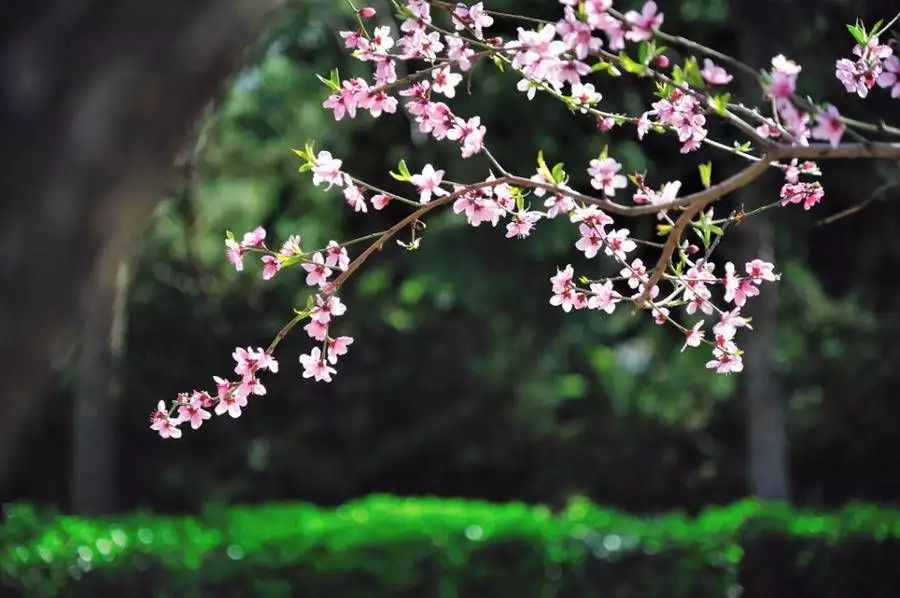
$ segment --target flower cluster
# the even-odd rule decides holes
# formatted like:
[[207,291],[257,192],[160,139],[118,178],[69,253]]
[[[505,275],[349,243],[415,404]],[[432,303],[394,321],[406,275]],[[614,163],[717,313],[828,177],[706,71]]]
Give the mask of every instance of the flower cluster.
[[[312,183],[326,191],[337,188],[352,211],[361,214],[399,204],[414,211],[391,229],[342,243],[332,240],[319,249],[303,250],[300,235],[292,235],[276,250],[266,246],[266,229],[258,227],[238,240],[228,232],[224,254],[237,271],[242,271],[247,253],[259,254],[263,280],[297,265],[310,292],[307,303],[279,332],[267,348],[238,347],[233,354],[235,379],[214,378],[217,391],[182,393],[167,407],[162,401],[151,417],[151,428],[165,438],[180,438],[182,422],[196,429],[215,414],[239,417],[251,397],[266,394],[258,374],[279,371],[273,350],[299,323],[314,345],[298,358],[303,378],[329,383],[354,338],[333,334],[333,323],[348,310],[337,294],[346,278],[377,248],[408,225],[414,238],[400,246],[416,250],[425,213],[446,205],[473,227],[505,224],[506,239],[530,238],[540,220],[565,217],[578,232],[573,246],[588,259],[609,259],[617,276],[576,278],[571,264],[552,275],[550,304],[568,312],[586,309],[611,314],[624,302],[649,311],[655,324],[673,326],[684,336],[682,350],[706,344],[712,352],[706,367],[724,375],[743,371],[742,353],[735,341],[738,328],[751,328],[741,311],[766,283],[778,280],[773,264],[756,258],[740,266],[728,261],[718,271],[711,257],[727,226],[754,212],[799,203],[807,211],[823,200],[822,184],[800,179],[821,175],[816,163],[789,158],[828,155],[829,148],[838,148],[851,124],[832,103],[815,104],[796,93],[801,66],[780,54],[762,78],[761,98],[772,108],[768,114],[729,103],[729,94],[715,94],[735,78],[721,64],[751,72],[756,69],[705,48],[701,69],[695,56],[673,66],[657,40],[694,50],[699,46],[660,32],[665,17],[652,0],[623,14],[613,9],[613,0],[559,0],[563,16],[555,22],[521,19],[514,38],[488,37],[496,20],[518,17],[489,11],[481,1],[470,4],[440,0],[407,0],[400,5],[399,35],[386,25],[366,26],[377,14],[371,6],[354,9],[360,28],[339,32],[345,47],[371,70],[370,76],[342,79],[336,70],[321,81],[329,88],[322,105],[337,122],[366,111],[375,119],[404,110],[421,134],[457,145],[462,158],[480,157],[492,166],[472,183],[456,183],[446,169],[427,162],[415,173],[402,160],[392,178],[410,186],[414,200],[386,191],[351,176],[330,151],[314,151],[311,142],[295,153],[303,160],[299,171],[312,173]],[[785,180],[778,198],[745,214],[742,209],[717,220],[707,205],[734,190],[736,185],[713,185],[710,162],[699,169],[705,190],[681,197],[682,181],[668,181],[655,189],[643,173],[630,172],[604,149],[580,167],[594,196],[576,192],[562,163],[550,166],[538,152],[536,171],[526,177],[511,174],[486,147],[487,130],[479,115],[461,116],[452,107],[466,75],[483,59],[515,74],[518,89],[530,99],[543,92],[574,113],[594,119],[601,134],[630,122],[639,141],[651,133],[675,133],[683,155],[707,145],[747,159],[756,164],[729,179],[748,182],[770,167],[782,170]],[[878,42],[889,26],[867,32],[860,24],[849,28],[856,41],[853,60],[842,58],[836,62],[836,76],[849,92],[864,98],[876,84],[900,99],[900,61],[890,45]],[[656,100],[632,115],[609,111],[590,76],[621,76],[624,72],[656,80]],[[655,214],[664,245],[634,238],[629,228],[617,226],[612,214]],[[718,117],[748,137],[748,143],[731,146],[712,139],[707,122]],[[654,266],[634,255],[640,243],[661,251]],[[351,263],[346,245],[369,239],[374,243]],[[400,78],[398,60],[425,65]],[[614,201],[618,194],[629,194],[633,205],[624,206]],[[698,321],[688,325],[675,320],[679,312]],[[688,231],[702,239],[696,245],[681,237]],[[787,152],[808,146],[820,140],[813,152]]]
[[210,409],[217,415],[227,414],[238,419],[252,394],[259,396],[266,394],[266,389],[257,377],[260,372],[266,371],[278,373],[278,362],[272,357],[271,352],[260,348],[255,349],[238,347],[233,354],[236,364],[233,372],[240,378],[236,381],[231,381],[215,376],[214,380],[217,389],[214,397],[206,391],[194,391],[190,393],[179,393],[172,405],[167,409],[164,401],[160,401],[157,408],[151,415],[151,429],[156,430],[162,438],[180,438],[182,433],[178,425],[188,422],[194,430],[198,429],[204,421],[211,418]]
[[844,86],[847,92],[856,94],[861,98],[866,98],[870,90],[877,84],[881,87],[892,87],[892,97],[896,98],[900,97],[900,86],[898,86],[898,75],[900,75],[900,63],[893,53],[893,48],[885,44],[881,44],[877,36],[871,36],[865,44],[856,44],[851,52],[856,57],[855,61],[845,58],[837,60],[835,75]]

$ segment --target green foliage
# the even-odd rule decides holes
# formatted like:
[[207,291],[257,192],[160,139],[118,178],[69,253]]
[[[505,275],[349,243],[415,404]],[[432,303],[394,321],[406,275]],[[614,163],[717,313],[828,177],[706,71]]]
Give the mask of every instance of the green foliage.
[[[891,583],[900,581],[892,564],[900,546],[900,511],[859,504],[831,514],[792,510],[785,505],[743,501],[730,506],[708,509],[693,519],[680,514],[639,518],[576,498],[560,513],[520,503],[497,505],[484,502],[377,495],[330,511],[303,504],[276,504],[208,510],[198,517],[165,517],[142,514],[91,520],[62,516],[41,520],[30,507],[18,505],[8,510],[8,522],[0,535],[4,582],[23,595],[34,597],[64,594],[68,596],[365,596],[627,596],[678,598],[719,597],[754,588],[753,554],[763,546],[785,558],[776,568],[776,595],[882,596]],[[871,548],[881,549],[872,560]],[[844,567],[831,566],[840,558]]]

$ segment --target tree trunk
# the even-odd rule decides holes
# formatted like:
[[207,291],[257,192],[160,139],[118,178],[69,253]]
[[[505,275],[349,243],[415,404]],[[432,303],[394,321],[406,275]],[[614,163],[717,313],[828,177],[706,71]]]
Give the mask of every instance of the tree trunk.
[[0,485],[4,481],[19,434],[36,406],[43,381],[47,379],[60,336],[75,317],[88,284],[98,273],[126,260],[161,195],[178,149],[185,141],[194,120],[234,68],[244,48],[258,35],[268,14],[282,0],[199,0],[163,3],[134,0],[69,0],[62,2],[11,0],[0,5],[0,155],[0,189],[4,190],[0,213],[0,378],[5,386],[0,398]]
[[[753,330],[745,333],[741,344],[744,351],[743,398],[746,411],[747,437],[748,483],[750,494],[763,499],[789,500],[791,496],[788,462],[789,458],[786,428],[786,408],[774,365],[773,355],[776,349],[778,284],[767,284],[759,296],[751,299],[742,314],[753,318]],[[758,258],[775,263],[772,239],[773,227],[766,215],[759,215],[745,220],[735,232],[740,242],[740,264]]]
[[[743,398],[747,416],[747,448],[749,493],[760,498],[789,500],[790,496],[785,404],[774,366],[773,355],[775,351],[778,297],[776,284],[769,284],[762,289],[760,295],[750,300],[741,315],[753,317],[753,330],[746,333],[741,344],[744,351]],[[786,0],[762,0],[762,3],[734,2],[733,8],[737,20],[742,23],[738,41],[739,59],[756,68],[767,68],[772,57],[772,49],[761,40],[768,39],[789,40],[784,24],[787,7]],[[773,227],[768,215],[764,213],[747,219],[733,231],[739,242],[739,265],[756,258],[774,262]],[[743,92],[754,105],[762,93],[757,83],[747,80]],[[757,204],[759,193],[741,192],[737,198],[749,206]],[[775,54],[789,48],[780,48]]]
[[89,293],[85,308],[78,367],[78,377],[74,405],[71,486],[71,511],[83,515],[99,515],[113,512],[116,506],[117,490],[115,476],[116,463],[115,437],[116,405],[119,394],[119,369],[124,349],[128,279],[128,265],[123,262],[117,269],[103,272]]

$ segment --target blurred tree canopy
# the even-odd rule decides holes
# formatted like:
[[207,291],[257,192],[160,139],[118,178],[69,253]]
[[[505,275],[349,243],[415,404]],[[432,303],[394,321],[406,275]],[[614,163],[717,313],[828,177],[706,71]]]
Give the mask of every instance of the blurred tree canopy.
[[[233,346],[264,346],[308,293],[293,271],[263,283],[254,263],[238,274],[223,258],[224,231],[242,232],[262,223],[278,241],[298,232],[310,247],[379,230],[398,219],[395,210],[353,214],[339,194],[314,188],[290,150],[311,138],[337,156],[354,175],[400,194],[409,191],[386,175],[404,157],[414,170],[438,161],[453,180],[472,180],[488,166],[480,156],[463,162],[452,145],[422,141],[404,114],[376,121],[365,115],[335,123],[320,106],[328,92],[315,77],[337,66],[345,77],[365,67],[345,55],[337,31],[353,27],[351,9],[333,0],[310,0],[284,9],[276,26],[259,43],[252,61],[203,127],[202,152],[188,187],[159,206],[132,271],[126,344],[117,417],[121,508],[147,507],[170,511],[194,510],[204,503],[299,499],[330,505],[374,491],[563,503],[574,493],[636,512],[726,502],[745,495],[744,417],[737,398],[741,378],[710,375],[700,354],[680,353],[681,336],[622,310],[610,316],[561,312],[548,306],[550,276],[567,263],[582,264],[570,226],[563,222],[544,222],[529,241],[512,241],[485,227],[473,229],[451,212],[432,217],[418,252],[385,246],[346,286],[342,332],[356,338],[337,381],[327,386],[302,380],[295,356],[306,350],[302,332],[279,346],[281,373],[267,379],[268,395],[253,401],[240,420],[221,419],[175,442],[162,442],[147,429],[146,412],[181,391],[212,386],[212,376],[229,374]],[[765,347],[788,402],[792,481],[798,502],[839,503],[853,497],[892,502],[900,495],[900,480],[883,473],[894,470],[900,405],[894,400],[898,379],[900,308],[890,273],[900,266],[900,213],[887,199],[897,198],[898,165],[848,162],[825,165],[825,201],[818,211],[778,210],[773,218],[780,283],[779,323],[773,346]],[[629,171],[647,171],[654,181],[681,179],[689,192],[698,188],[697,161],[713,160],[713,172],[724,173],[734,164],[711,152],[687,160],[663,139],[639,144],[630,129],[604,134],[545,97],[529,102],[515,88],[515,76],[479,63],[471,80],[472,95],[462,94],[452,104],[460,115],[481,114],[493,152],[516,172],[530,173],[539,149],[550,161],[570,164],[574,186],[587,182],[580,167],[606,144]],[[769,56],[784,51],[804,66],[801,88],[814,97],[829,96],[850,117],[858,107],[833,77],[834,60],[851,48],[843,23],[888,15],[892,2],[803,1],[784,8],[798,22],[795,40],[759,38]],[[65,504],[72,368],[64,365],[44,418],[30,434],[28,456],[15,477],[16,497]],[[693,0],[664,5],[666,29],[729,53],[740,26],[725,0]],[[653,91],[646,82],[626,78],[599,80],[605,103],[637,112]],[[494,0],[489,6],[555,20],[558,2]],[[851,217],[817,227],[817,219],[861,203],[878,192],[880,199]],[[890,100],[875,97],[864,105],[877,114],[890,114]],[[776,191],[764,185],[752,188],[758,203],[768,202]],[[649,238],[653,221],[628,222],[631,230]],[[380,18],[390,22],[388,3],[374,3]],[[497,22],[509,34],[515,24]]]

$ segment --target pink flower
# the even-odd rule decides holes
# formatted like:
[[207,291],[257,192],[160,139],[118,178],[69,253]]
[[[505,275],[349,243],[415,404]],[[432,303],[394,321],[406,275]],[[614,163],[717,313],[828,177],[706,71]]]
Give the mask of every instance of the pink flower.
[[891,87],[891,98],[900,98],[900,59],[893,54],[883,61],[883,71],[879,76],[877,80],[878,87],[886,88]]
[[632,263],[630,267],[623,268],[620,272],[620,276],[626,279],[629,288],[635,289],[648,280],[646,274],[647,270],[641,259],[635,259]]
[[242,408],[247,406],[247,401],[246,395],[236,392],[232,392],[222,397],[214,409],[216,415],[221,415],[227,412],[232,418],[238,418],[242,413]]
[[168,438],[177,439],[182,436],[182,431],[177,427],[181,420],[174,418],[167,418],[161,421],[156,429],[162,438]]
[[620,260],[624,260],[626,254],[632,251],[636,248],[636,243],[628,237],[629,229],[612,230],[605,238],[605,255],[614,256]]
[[602,284],[591,284],[590,287],[592,294],[587,301],[587,308],[604,311],[610,315],[614,312],[616,305],[621,299],[621,295],[614,290],[612,281],[607,281]]
[[779,55],[773,58],[771,62],[773,69],[770,75],[770,79],[766,89],[767,96],[777,101],[789,100],[795,90],[797,77],[801,70],[799,65],[781,55]]
[[425,165],[421,173],[412,175],[410,181],[417,187],[420,194],[420,203],[425,204],[430,202],[433,196],[444,196],[449,193],[440,186],[445,171],[441,170],[435,170],[430,163]]
[[262,277],[263,280],[268,280],[272,278],[277,274],[281,266],[280,261],[276,256],[266,255],[261,258],[263,264]]
[[300,241],[301,239],[299,235],[291,235],[284,243],[280,251],[281,256],[292,257],[302,255],[302,251],[300,247]]
[[577,301],[573,283],[574,274],[571,265],[567,265],[564,270],[558,270],[556,275],[550,279],[551,281],[554,295],[550,298],[550,304],[554,306],[559,306],[566,312],[570,312]]
[[331,375],[336,373],[335,369],[329,366],[327,362],[322,358],[321,351],[318,347],[314,347],[309,354],[303,354],[298,358],[304,369],[302,377],[307,378],[313,377],[315,381],[331,382]]
[[652,309],[652,315],[654,319],[654,323],[658,325],[663,325],[668,321],[669,311],[666,307],[662,307]]
[[593,188],[602,191],[606,196],[610,197],[614,196],[616,189],[625,188],[627,184],[627,180],[625,176],[618,173],[622,165],[612,158],[606,158],[604,159],[594,159],[590,161],[590,165],[586,172],[592,177],[590,183]]
[[231,391],[234,384],[227,380],[221,378],[217,376],[214,376],[214,381],[217,387],[217,399],[220,400],[224,397]]
[[235,268],[239,272],[243,270],[243,256],[245,251],[244,247],[235,241],[227,238],[225,242],[226,252],[226,258]]
[[716,65],[708,58],[704,58],[704,67],[700,73],[703,79],[711,86],[728,84],[734,78],[726,72],[724,68]]
[[461,196],[453,204],[453,212],[457,214],[465,213],[468,223],[475,228],[483,222],[490,222],[496,226],[503,211],[494,201],[484,196],[484,191],[479,189]]
[[453,22],[456,30],[459,31],[468,27],[473,30],[477,39],[483,39],[483,28],[493,25],[493,18],[484,12],[483,3],[479,2],[471,6],[467,6],[461,2],[456,5],[453,15]]
[[603,239],[604,231],[593,225],[583,223],[578,226],[581,237],[576,243],[575,247],[584,252],[586,258],[591,259],[595,257],[604,244]]
[[361,189],[350,181],[350,177],[347,176],[343,193],[348,204],[353,208],[354,212],[367,212],[367,205]]
[[211,418],[211,414],[203,408],[209,405],[206,399],[206,393],[194,392],[188,403],[180,405],[178,411],[180,420],[191,424],[192,429],[197,429],[202,425],[203,421]]
[[307,271],[306,284],[310,286],[317,286],[321,287],[327,283],[328,277],[332,274],[332,270],[325,265],[323,256],[320,252],[316,252],[313,256],[311,261],[305,262],[302,265],[303,269]]
[[735,267],[733,263],[729,262],[725,265],[726,276],[725,277],[725,292],[724,297],[725,301],[733,302],[736,306],[740,307],[744,306],[748,298],[759,295],[759,291],[751,279],[741,279],[735,276]]
[[[346,114],[351,118],[355,118],[358,101],[360,94],[368,89],[368,84],[363,80],[359,78],[354,79],[342,82],[342,85],[338,92],[328,97],[322,106],[333,111],[333,115],[336,121],[340,121]],[[369,50],[368,46],[365,50]]]
[[540,218],[539,213],[529,212],[525,212],[520,214],[514,214],[511,220],[507,225],[507,229],[506,238],[511,238],[515,237],[521,239],[528,237],[531,233],[535,224]]
[[743,370],[742,356],[716,348],[713,352],[714,359],[706,363],[706,367],[710,369],[715,369],[716,373],[725,374],[738,373]]
[[483,140],[486,133],[486,128],[480,124],[480,117],[476,116],[467,121],[460,118],[456,120],[451,129],[447,131],[446,139],[460,140],[462,157],[467,158],[483,151]]
[[323,324],[328,324],[333,316],[338,317],[342,315],[346,312],[346,305],[342,303],[338,297],[334,296],[329,296],[326,298],[321,295],[316,295],[315,305],[310,313],[310,318]]
[[800,183],[792,184],[788,183],[783,186],[780,191],[781,205],[784,206],[790,203],[803,203],[805,210],[808,210],[815,205],[820,202],[824,195],[824,191],[819,183]]
[[841,121],[841,117],[836,107],[829,104],[826,111],[818,111],[815,117],[817,125],[811,131],[811,138],[828,141],[834,147],[838,146],[842,136],[846,129],[846,125]]
[[748,274],[755,283],[765,280],[766,281],[774,281],[778,280],[778,276],[773,272],[774,266],[772,263],[766,262],[760,259],[755,259],[746,263],[745,268]]
[[235,392],[235,394],[245,397],[247,397],[251,394],[258,395],[266,395],[266,389],[259,379],[254,377],[250,378],[245,378]]
[[701,320],[685,332],[685,342],[681,350],[683,352],[688,346],[693,347],[698,347],[705,335],[705,332],[700,329],[705,321]]
[[447,57],[456,63],[460,70],[465,71],[469,70],[472,65],[470,58],[475,52],[466,44],[464,40],[458,37],[454,36],[445,35],[445,40],[447,43]]
[[326,151],[320,151],[317,156],[315,165],[311,169],[313,173],[313,184],[319,186],[322,182],[327,183],[326,190],[330,190],[332,185],[343,186],[344,182],[344,177],[341,171],[342,161],[338,159],[333,158],[330,152]]
[[450,70],[449,65],[435,70],[432,74],[434,81],[433,90],[444,95],[448,98],[455,98],[455,88],[462,80],[463,76]]
[[713,313],[713,306],[709,299],[709,295],[706,293],[695,293],[690,299],[685,309],[686,313],[690,315],[695,314],[698,309],[703,313],[710,315]]
[[[377,118],[383,113],[395,114],[398,103],[396,98],[388,95],[382,90],[377,91],[367,91],[362,94],[358,101],[358,107],[369,110],[372,117]],[[394,71],[383,69],[379,79],[384,79],[383,83],[391,83],[390,79],[395,78]],[[390,65],[394,65],[391,61]],[[378,64],[385,64],[381,62]]]
[[315,340],[324,341],[327,334],[327,324],[312,319],[304,328],[308,335]]
[[271,355],[261,348],[255,350],[249,347],[245,349],[241,347],[237,347],[233,353],[233,358],[236,360],[235,373],[245,379],[254,377],[256,372],[262,370],[268,370],[273,373],[278,373],[278,363]]
[[327,351],[327,360],[333,364],[337,363],[338,357],[346,354],[348,350],[349,345],[353,343],[353,338],[346,336],[341,336],[330,340],[329,339]]
[[339,244],[335,240],[330,240],[326,249],[325,265],[332,268],[336,267],[342,271],[346,271],[349,266],[349,256],[346,248]]
[[586,108],[598,102],[602,99],[602,95],[596,91],[594,85],[590,83],[585,84],[578,82],[571,86],[571,97],[575,105],[580,107],[581,112],[587,112]]
[[626,35],[627,39],[637,42],[653,38],[653,30],[658,28],[662,25],[664,17],[663,13],[657,13],[657,4],[651,0],[645,3],[640,14],[635,11],[628,11],[625,15],[625,20],[633,27]]
[[266,236],[266,232],[264,228],[259,226],[252,231],[247,233],[243,236],[242,245],[247,248],[253,247],[255,248],[259,248],[263,247],[264,241]]
[[370,200],[375,210],[381,210],[389,204],[390,198],[387,194],[380,193],[372,196]]
[[737,328],[743,327],[752,328],[749,324],[749,319],[740,316],[740,308],[733,309],[735,310],[723,312],[720,317],[720,321],[713,328],[716,338],[721,337],[727,339],[733,338],[736,333]]

